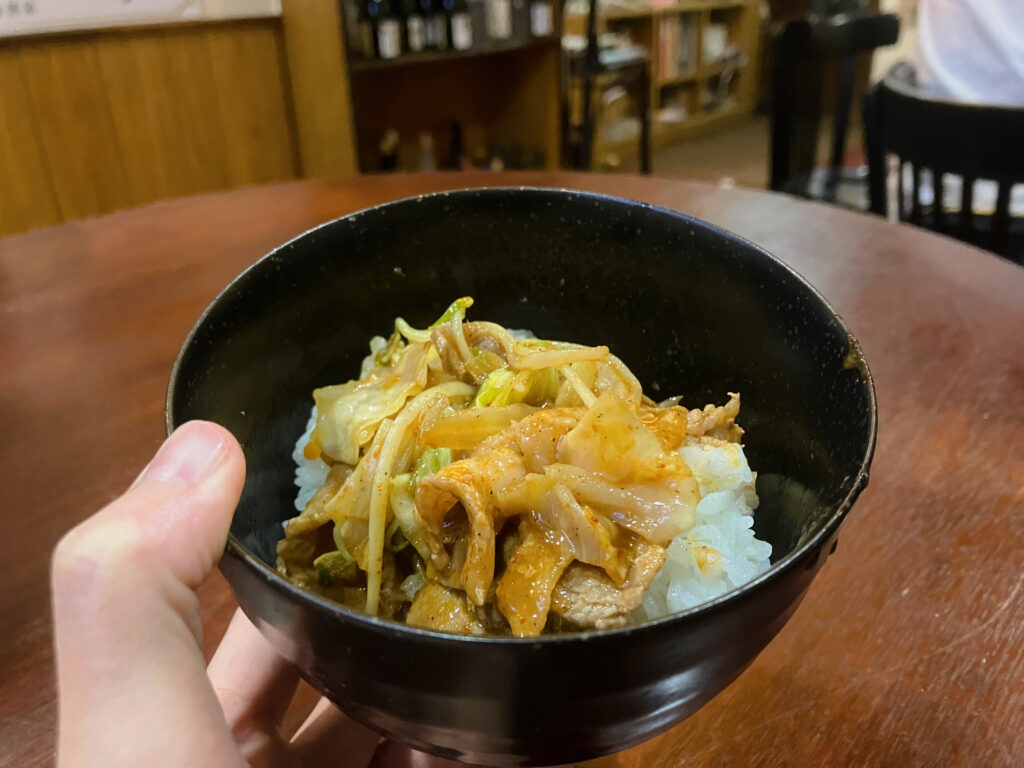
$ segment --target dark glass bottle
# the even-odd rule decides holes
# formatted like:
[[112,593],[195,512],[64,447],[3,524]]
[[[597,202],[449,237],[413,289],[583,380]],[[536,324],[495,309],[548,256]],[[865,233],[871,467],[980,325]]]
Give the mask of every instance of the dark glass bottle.
[[398,153],[400,141],[400,137],[398,133],[395,129],[388,129],[385,132],[378,146],[379,152],[378,164],[381,171],[389,172],[397,170],[398,164]]
[[488,36],[494,41],[507,40],[513,35],[512,6],[511,0],[486,0],[485,7]]
[[376,0],[356,0],[357,9],[356,20],[356,30],[353,36],[353,44],[356,53],[367,58],[377,58],[377,52],[376,28],[379,9]]
[[433,32],[436,42],[436,48],[439,50],[448,50],[451,46],[448,30],[448,15],[446,11],[445,4],[446,0],[432,0],[431,4],[432,12],[429,24],[433,27]]
[[448,36],[452,50],[464,51],[473,47],[473,30],[467,0],[442,0],[445,7]]
[[422,52],[426,47],[426,25],[424,15],[417,0],[405,0],[404,4],[405,18],[405,36],[404,40],[405,50],[411,53]]
[[448,46],[446,21],[443,8],[438,0],[417,0],[419,13],[424,23],[424,34],[425,48],[437,50],[447,50]]
[[531,9],[529,0],[510,0],[512,21],[512,28],[511,39],[521,43],[528,41],[531,35],[530,29],[531,25]]
[[401,54],[402,46],[402,19],[398,11],[396,0],[379,0],[376,29],[376,52],[378,57],[382,59],[392,59],[397,57]]
[[530,32],[533,37],[547,37],[554,34],[554,16],[553,3],[549,0],[532,0],[530,7]]

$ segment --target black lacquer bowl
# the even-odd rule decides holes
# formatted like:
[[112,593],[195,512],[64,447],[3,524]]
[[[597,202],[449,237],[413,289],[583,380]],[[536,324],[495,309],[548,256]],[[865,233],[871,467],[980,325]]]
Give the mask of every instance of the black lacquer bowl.
[[[230,428],[244,447],[249,472],[221,567],[245,612],[310,683],[356,720],[422,750],[483,764],[557,765],[617,751],[652,737],[691,714],[740,674],[788,620],[835,543],[839,526],[866,484],[877,426],[873,384],[854,337],[820,295],[790,269],[751,243],[687,216],[635,202],[578,192],[535,189],[489,189],[437,194],[390,203],[321,225],[264,256],[220,293],[193,328],[173,369],[167,400],[168,430],[190,419],[210,419]],[[371,335],[389,333],[396,314],[423,328],[462,294],[477,299],[470,316],[530,330],[539,336],[612,347],[655,399],[681,393],[690,407],[725,401],[727,391],[740,391],[747,457],[758,474],[757,534],[775,548],[770,571],[739,590],[685,613],[631,628],[526,640],[451,636],[366,617],[291,586],[272,570],[282,521],[295,514],[291,450],[309,415],[312,388],[356,377]]]

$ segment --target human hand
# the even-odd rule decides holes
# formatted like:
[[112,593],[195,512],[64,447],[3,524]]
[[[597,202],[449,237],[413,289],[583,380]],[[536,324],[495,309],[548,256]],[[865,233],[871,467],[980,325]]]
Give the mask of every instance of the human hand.
[[244,456],[231,433],[208,422],[191,422],[176,430],[125,494],[69,532],[57,545],[52,564],[52,578],[59,705],[58,766],[309,766],[326,765],[359,768],[422,768],[455,764],[392,744],[347,718],[322,698],[295,733],[281,733],[280,725],[298,684],[298,674],[273,650],[241,612],[237,612],[207,670],[201,648],[202,631],[196,587],[212,572],[221,555],[245,476]]

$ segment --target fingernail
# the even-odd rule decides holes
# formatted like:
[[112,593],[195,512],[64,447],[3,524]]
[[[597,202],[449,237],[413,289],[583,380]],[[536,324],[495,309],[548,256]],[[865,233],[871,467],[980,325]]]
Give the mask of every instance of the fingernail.
[[223,439],[220,432],[208,425],[197,423],[184,425],[173,433],[164,443],[143,473],[143,478],[182,482],[189,485],[195,485],[211,474],[225,448]]

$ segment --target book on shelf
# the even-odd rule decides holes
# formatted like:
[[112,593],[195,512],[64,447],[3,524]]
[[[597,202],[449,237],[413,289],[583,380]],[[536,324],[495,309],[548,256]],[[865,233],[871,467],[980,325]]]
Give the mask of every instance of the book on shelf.
[[657,75],[660,80],[668,80],[692,73],[696,65],[696,27],[694,14],[687,13],[662,18],[659,25],[659,50]]

